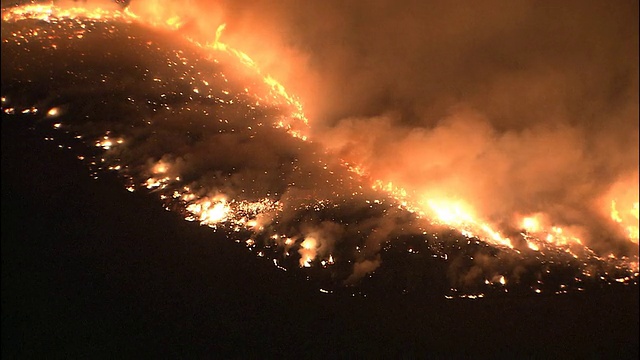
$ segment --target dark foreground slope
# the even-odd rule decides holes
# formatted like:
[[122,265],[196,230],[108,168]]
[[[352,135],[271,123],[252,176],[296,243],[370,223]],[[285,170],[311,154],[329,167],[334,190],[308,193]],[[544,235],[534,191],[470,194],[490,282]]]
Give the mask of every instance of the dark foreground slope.
[[612,357],[635,359],[638,355],[638,287],[560,296],[519,297],[475,300],[438,300],[422,295],[357,298],[322,294],[295,271],[283,272],[222,235],[181,219],[175,214],[164,211],[155,198],[126,191],[119,182],[106,176],[96,181],[73,155],[42,139],[38,132],[26,129],[18,115],[2,118],[2,358],[9,358],[159,355],[178,358],[251,357],[320,357],[340,355],[434,357],[558,356],[576,358]]

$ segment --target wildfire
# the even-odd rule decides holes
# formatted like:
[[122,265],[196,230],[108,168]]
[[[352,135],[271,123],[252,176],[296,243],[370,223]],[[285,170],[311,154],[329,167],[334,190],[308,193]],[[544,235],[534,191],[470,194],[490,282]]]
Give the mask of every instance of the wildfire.
[[639,202],[634,202],[631,207],[621,212],[618,208],[617,200],[612,200],[611,203],[610,213],[611,219],[620,225],[627,233],[630,240],[638,244],[639,238]]
[[[470,206],[460,201],[454,201],[442,199],[425,199],[416,203],[410,197],[408,191],[395,185],[391,182],[384,182],[381,180],[376,180],[373,184],[372,189],[380,191],[384,191],[395,199],[405,209],[422,217],[427,217],[438,223],[460,230],[462,234],[468,237],[477,237],[491,242],[497,245],[505,246],[509,248],[514,248],[511,240],[502,236],[499,231],[494,230],[490,224],[479,219],[478,217],[474,216]],[[350,166],[349,169],[353,172],[363,172],[362,167],[358,166]]]
[[31,19],[40,20],[48,22],[57,21],[57,19],[66,18],[73,19],[81,17],[98,20],[111,19],[125,20],[134,17],[130,12],[122,12],[115,9],[106,9],[98,7],[91,8],[79,7],[66,7],[64,8],[58,7],[52,4],[34,4],[11,8],[6,11],[2,17],[4,21],[17,21],[27,19]]
[[220,24],[216,30],[214,42],[202,46],[197,41],[192,41],[199,46],[205,48],[210,48],[217,51],[225,52],[235,57],[242,64],[257,74],[263,76],[263,81],[267,85],[268,85],[274,94],[274,99],[281,98],[285,99],[287,103],[295,108],[297,110],[291,115],[301,121],[306,125],[308,125],[308,120],[304,113],[302,103],[296,98],[288,93],[283,85],[271,76],[267,74],[263,75],[263,72],[248,54],[236,49],[221,41],[222,35],[226,27],[226,24]]
[[214,225],[223,221],[226,219],[231,210],[225,198],[218,198],[211,200],[202,200],[188,205],[186,210],[195,215],[201,223],[207,225]]
[[153,166],[152,170],[154,174],[163,174],[167,172],[168,170],[168,165],[162,162],[158,162],[157,164]]
[[165,24],[170,28],[174,30],[176,30],[180,28],[184,25],[184,21],[178,16],[173,16],[171,17],[165,21]]
[[[249,231],[254,234],[264,231],[265,217],[274,217],[282,211],[282,204],[267,197],[252,201],[235,199],[227,193],[196,191],[187,186],[179,188],[180,175],[169,161],[159,161],[145,166],[145,177],[136,184],[162,193],[161,198],[173,205],[180,204],[188,220],[212,227],[224,225],[236,231]],[[468,203],[463,200],[417,194],[393,182],[369,178],[370,171],[363,165],[351,163],[344,160],[343,165],[365,183],[394,199],[398,207],[437,224],[444,225],[457,230],[467,238],[477,238],[502,247],[514,249],[513,241],[503,233],[508,232],[485,219]],[[178,31],[186,22],[178,16],[143,19],[126,8],[122,10],[111,10],[74,8],[62,9],[52,5],[28,5],[13,8],[3,13],[3,21],[17,21],[23,19],[36,19],[48,22],[55,22],[62,18],[116,19],[127,22],[134,21]],[[308,120],[304,114],[302,103],[295,97],[287,93],[285,87],[268,74],[264,74],[252,58],[221,40],[226,24],[222,24],[216,29],[214,42],[202,45],[191,39],[187,39],[203,50],[210,50],[217,55],[221,52],[231,56],[248,69],[259,76],[267,87],[270,98],[255,96],[261,101],[288,105],[292,108],[291,118],[308,126]],[[579,237],[573,235],[569,229],[554,225],[544,213],[540,212],[517,218],[511,226],[520,229],[529,249],[538,252],[549,246],[583,245]],[[288,248],[298,246],[299,267],[311,267],[315,259],[329,254],[322,246],[321,237],[307,236],[300,242],[301,236],[268,233],[269,238]],[[624,204],[628,208],[620,207],[621,202],[612,199],[609,210],[611,219],[626,230],[631,241],[638,243],[638,202]],[[295,123],[280,116],[274,123],[274,127],[284,129],[291,136],[306,141],[308,137],[300,129],[294,128]],[[94,142],[95,146],[108,151],[125,142],[123,138],[114,137],[108,134]],[[501,274],[490,283],[506,285],[508,280]],[[47,113],[48,117],[60,116],[61,109],[53,107]],[[324,266],[335,263],[333,255],[319,262]],[[200,94],[203,89],[201,85],[193,88],[193,93]],[[248,247],[256,246],[253,238],[246,241]],[[233,104],[233,100],[218,99],[222,103]],[[119,164],[109,169],[122,170]],[[229,91],[223,90],[227,96]],[[373,202],[379,204],[379,199]]]
[[524,217],[522,221],[522,228],[528,232],[533,233],[538,232],[540,229],[540,221],[537,217],[533,216],[529,216],[531,217]]
[[433,213],[436,220],[441,223],[462,230],[464,236],[471,237],[477,236],[483,239],[488,240],[496,244],[513,248],[510,238],[504,238],[498,231],[494,230],[490,224],[479,220],[472,213],[469,206],[460,201],[433,200],[429,199],[425,203]]
[[125,141],[122,139],[114,139],[110,138],[107,134],[101,140],[97,141],[95,145],[96,147],[100,147],[106,150],[108,150],[114,146],[117,145],[121,144]]
[[527,241],[527,245],[531,250],[535,251],[539,251],[540,249],[540,248],[537,244],[533,243],[535,242]]
[[54,107],[55,108],[51,108],[47,113],[47,116],[50,117],[56,117],[60,114],[60,110],[58,108]]
[[[416,202],[411,200],[410,194],[403,188],[392,183],[381,180],[373,180],[373,189],[387,193],[396,199],[405,208],[422,216],[430,216],[440,223],[463,230],[465,234],[482,237],[497,244],[513,247],[510,240],[505,238],[488,223],[475,216],[469,206],[458,201],[428,199]],[[34,19],[51,22],[64,18],[74,19],[79,17],[97,20],[107,20],[136,21],[156,27],[164,27],[170,30],[179,30],[186,21],[176,14],[166,15],[158,11],[151,11],[143,18],[127,8],[121,9],[115,7],[111,9],[75,7],[64,8],[58,7],[51,3],[13,7],[3,12],[3,21],[17,21],[25,19]],[[282,99],[295,109],[291,116],[308,125],[308,120],[304,114],[302,102],[287,92],[284,86],[271,76],[263,72],[253,59],[247,54],[222,41],[222,36],[227,26],[224,22],[216,28],[214,41],[203,45],[191,39],[186,38],[199,47],[225,53],[232,56],[249,69],[260,76],[273,94],[273,100]],[[562,245],[571,242],[581,242],[577,238],[563,234],[560,228],[543,229],[538,215],[522,218],[521,228],[530,233],[546,233],[546,240]],[[614,199],[611,203],[611,219],[624,227],[632,241],[638,243],[638,202],[634,203],[633,207],[621,215]],[[292,136],[307,141],[306,135],[286,124],[280,119],[273,125],[277,127],[285,127]],[[95,144],[107,150],[116,145],[122,143],[122,139],[113,139],[106,137]],[[368,173],[367,169],[360,165],[345,162],[346,166],[359,177],[366,177]],[[157,187],[168,180],[161,178],[150,178],[145,185],[150,188]],[[160,163],[153,168],[153,174],[161,174],[167,171]],[[53,117],[59,114],[59,108],[52,108],[46,115]]]
[[[54,22],[64,18],[74,19],[81,18],[96,20],[117,20],[129,22],[136,21],[154,27],[163,27],[173,31],[181,29],[186,21],[176,14],[166,17],[158,11],[153,11],[144,18],[136,14],[128,8],[121,10],[116,8],[112,9],[104,9],[99,7],[89,8],[80,7],[62,8],[52,4],[27,5],[8,9],[2,16],[4,21],[17,21],[27,19],[34,19],[49,22]],[[276,102],[283,98],[287,105],[292,106],[295,110],[292,114],[292,118],[303,122],[304,125],[308,125],[308,120],[303,110],[303,106],[299,99],[289,94],[283,85],[271,76],[262,71],[249,55],[221,41],[221,37],[226,27],[224,23],[219,25],[216,31],[214,42],[204,45],[188,37],[185,38],[203,50],[211,49],[217,52],[223,52],[234,57],[242,64],[253,72],[261,77],[272,93],[271,100]],[[296,136],[305,140],[307,136]]]
[[310,267],[311,263],[314,259],[316,255],[317,240],[313,237],[308,237],[301,243],[301,247],[299,250],[300,256],[301,254],[300,263],[300,267]]

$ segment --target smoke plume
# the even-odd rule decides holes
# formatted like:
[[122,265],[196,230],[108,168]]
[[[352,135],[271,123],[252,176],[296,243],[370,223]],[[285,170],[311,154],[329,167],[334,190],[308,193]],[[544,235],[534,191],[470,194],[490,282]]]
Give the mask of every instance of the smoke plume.
[[[341,199],[353,193],[369,196],[370,189],[360,190],[340,162],[360,165],[369,178],[402,188],[413,205],[427,211],[431,202],[450,201],[462,204],[469,213],[508,235],[523,231],[522,218],[535,216],[540,226],[561,228],[601,253],[637,254],[637,244],[630,244],[628,231],[619,223],[637,223],[638,181],[638,2],[571,1],[559,3],[528,1],[462,1],[453,5],[447,1],[377,0],[364,2],[326,1],[205,1],[133,0],[128,8],[139,17],[158,20],[200,44],[214,43],[217,38],[249,54],[263,75],[270,74],[301,99],[310,122],[310,143],[303,145],[279,129],[250,127],[257,121],[281,116],[277,107],[254,108],[248,117],[238,118],[253,102],[239,84],[228,84],[218,77],[204,81],[210,89],[227,89],[226,95],[216,94],[225,105],[212,104],[200,83],[197,88],[184,74],[192,71],[176,62],[170,71],[158,65],[155,76],[182,80],[159,88],[127,83],[125,90],[146,95],[132,100],[177,110],[188,96],[188,110],[174,117],[137,108],[132,119],[152,125],[121,126],[128,142],[110,155],[129,166],[131,172],[160,181],[178,178],[199,196],[217,200],[223,197],[251,201],[274,195],[284,209],[274,228],[299,240],[300,266],[305,266],[316,257],[326,258],[336,251],[340,239],[359,243],[349,284],[380,266],[380,248],[387,239],[407,232],[400,224],[406,214],[392,211],[365,215],[365,219],[348,227],[331,217],[319,218],[300,212],[304,204],[320,199]],[[486,271],[495,265],[480,256],[461,281],[468,282],[495,275]],[[90,122],[81,133],[103,136]],[[259,227],[275,221],[264,213],[254,226]],[[222,121],[212,127],[210,114]],[[616,209],[619,221],[611,216]]]
[[132,3],[131,7],[182,15],[187,21],[183,30],[209,38],[218,24],[226,21],[225,38],[228,42],[252,55],[266,73],[271,73],[302,99],[311,121],[312,137],[349,161],[362,164],[374,179],[388,180],[408,190],[416,200],[456,198],[466,202],[479,217],[505,228],[519,229],[517,217],[541,213],[550,225],[571,227],[591,245],[602,250],[615,249],[626,234],[610,220],[608,210],[612,195],[628,209],[638,200],[638,3],[632,2],[571,1],[556,4],[531,1],[450,2],[396,1],[378,0],[365,2],[233,1],[179,3],[166,1]]

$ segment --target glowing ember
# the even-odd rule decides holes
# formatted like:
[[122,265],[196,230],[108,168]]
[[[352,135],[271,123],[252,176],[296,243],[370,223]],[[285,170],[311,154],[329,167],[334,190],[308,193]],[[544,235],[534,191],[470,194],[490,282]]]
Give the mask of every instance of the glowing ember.
[[108,136],[104,136],[101,140],[97,141],[95,145],[96,147],[100,147],[106,150],[110,150],[113,146],[121,144],[125,141],[121,139],[113,139]]
[[47,116],[51,117],[55,117],[59,115],[60,113],[59,109],[54,107],[55,108],[51,108],[47,113]]

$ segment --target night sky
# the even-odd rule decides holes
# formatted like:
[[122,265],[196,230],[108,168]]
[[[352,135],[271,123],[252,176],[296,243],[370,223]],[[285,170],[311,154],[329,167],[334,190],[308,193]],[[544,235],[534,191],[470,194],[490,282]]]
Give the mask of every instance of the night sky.
[[[569,2],[557,5],[536,2],[450,3],[396,2],[200,2],[132,2],[128,9],[139,18],[88,19],[2,20],[2,357],[79,356],[264,357],[374,356],[397,357],[518,357],[537,356],[637,358],[638,354],[637,206],[638,192],[638,3]],[[122,15],[123,4],[88,2]],[[79,2],[55,2],[63,8]]]

